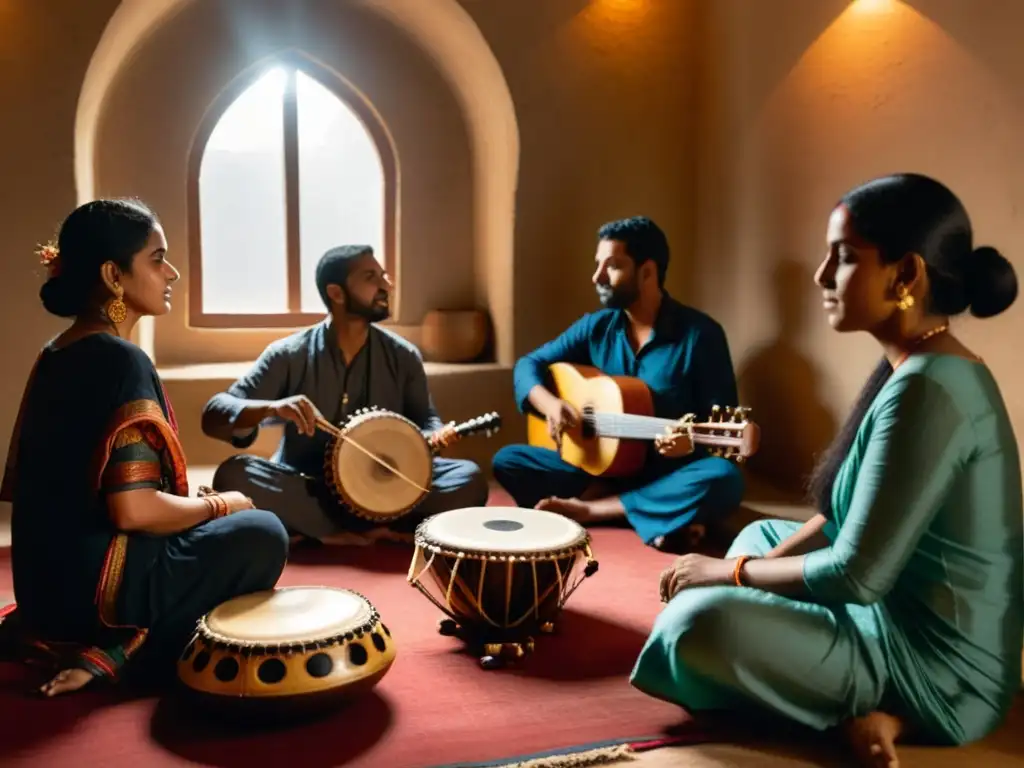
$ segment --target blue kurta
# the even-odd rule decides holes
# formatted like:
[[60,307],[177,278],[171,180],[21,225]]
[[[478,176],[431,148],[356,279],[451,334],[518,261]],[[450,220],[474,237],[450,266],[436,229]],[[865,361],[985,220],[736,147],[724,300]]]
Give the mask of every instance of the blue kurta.
[[[713,406],[737,406],[737,386],[726,336],[721,326],[707,314],[681,304],[665,293],[649,341],[635,354],[628,338],[629,319],[623,310],[606,309],[585,315],[559,336],[518,360],[513,372],[517,405],[524,414],[530,408],[527,397],[535,385],[546,383],[547,369],[552,363],[561,362],[592,366],[611,376],[628,376],[640,379],[650,388],[656,416],[675,420],[691,412],[707,419]],[[726,460],[708,456],[701,448],[685,459],[668,459],[657,453],[652,444],[647,465],[639,476],[615,483],[630,522],[645,543],[679,530],[703,512],[727,511],[742,501],[743,479],[737,467]],[[594,478],[562,461],[554,450],[515,444],[504,448],[494,458],[494,475],[522,507],[531,507],[547,496],[574,497],[582,493]]]
[[[1012,426],[997,384],[985,366],[951,355],[916,355],[897,369],[868,410],[834,484],[826,534],[830,544],[803,557],[804,599],[792,599],[757,589],[726,586],[683,589],[658,618],[633,671],[632,684],[650,694],[697,710],[758,705],[820,730],[878,709],[906,718],[915,734],[943,743],[966,743],[985,737],[1003,721],[1019,689],[1024,628],[1024,542],[1020,458]],[[747,526],[734,543],[728,556],[765,554],[797,530],[795,522],[764,521]]]

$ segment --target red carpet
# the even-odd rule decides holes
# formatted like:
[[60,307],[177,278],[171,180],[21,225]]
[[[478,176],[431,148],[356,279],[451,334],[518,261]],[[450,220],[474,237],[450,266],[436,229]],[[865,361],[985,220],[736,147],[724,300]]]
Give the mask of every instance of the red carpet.
[[[438,610],[405,581],[412,549],[394,544],[364,549],[296,551],[281,585],[323,584],[353,588],[368,596],[392,631],[398,650],[394,665],[372,694],[322,719],[279,730],[243,733],[185,712],[176,698],[125,700],[110,692],[86,691],[61,699],[43,700],[23,694],[32,680],[21,667],[0,664],[0,764],[10,767],[24,765],[180,766],[194,764],[221,766],[279,765],[409,768],[510,761],[539,753],[573,751],[588,745],[656,740],[679,723],[685,716],[676,708],[648,698],[629,687],[628,674],[659,606],[656,577],[672,558],[643,546],[630,530],[594,530],[594,552],[601,569],[570,598],[558,635],[539,639],[535,653],[517,669],[483,671],[476,658],[462,652],[459,640],[437,634]],[[0,593],[10,594],[9,553],[4,549],[0,562]],[[698,741],[703,734],[683,728],[683,740]]]

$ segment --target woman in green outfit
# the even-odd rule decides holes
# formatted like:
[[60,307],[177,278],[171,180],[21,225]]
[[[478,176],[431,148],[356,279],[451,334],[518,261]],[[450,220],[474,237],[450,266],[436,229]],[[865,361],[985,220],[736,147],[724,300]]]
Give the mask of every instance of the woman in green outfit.
[[971,224],[962,203],[944,185],[922,175],[902,174],[876,179],[847,193],[829,217],[826,256],[816,274],[830,325],[838,332],[867,331],[878,340],[885,355],[866,384],[848,420],[818,466],[810,485],[819,513],[805,524],[763,520],[742,530],[724,560],[697,555],[680,557],[662,576],[663,609],[630,678],[637,689],[695,711],[759,707],[819,730],[841,725],[865,765],[898,766],[894,743],[902,738],[958,745],[982,738],[1002,723],[1020,686],[1024,596],[1021,474],[1017,442],[997,383],[984,363],[948,331],[948,319],[967,310],[983,319],[1004,312],[1017,297],[1017,281],[1011,264],[991,247],[973,248]]

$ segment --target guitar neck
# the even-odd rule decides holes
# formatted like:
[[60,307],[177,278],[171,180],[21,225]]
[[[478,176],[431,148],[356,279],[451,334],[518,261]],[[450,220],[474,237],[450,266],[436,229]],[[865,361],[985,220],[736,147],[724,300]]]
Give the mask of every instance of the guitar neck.
[[594,413],[593,418],[593,426],[599,436],[621,439],[653,440],[660,435],[664,434],[667,428],[675,424],[676,420],[634,414]]
[[[596,413],[593,417],[594,428],[599,436],[620,439],[653,440],[665,434],[668,428],[677,424],[678,420],[632,414]],[[729,427],[742,428],[743,424],[732,424],[728,422],[707,424],[698,423],[693,425],[693,442],[700,445],[730,447],[735,445],[738,437]],[[727,433],[725,434],[710,434],[709,430]]]
[[[465,437],[483,432],[487,436],[491,436],[499,430],[501,425],[501,417],[496,413],[492,413],[485,416],[475,418],[454,426],[454,434],[449,444],[453,444]],[[431,449],[432,454],[438,455],[444,446],[434,445]]]

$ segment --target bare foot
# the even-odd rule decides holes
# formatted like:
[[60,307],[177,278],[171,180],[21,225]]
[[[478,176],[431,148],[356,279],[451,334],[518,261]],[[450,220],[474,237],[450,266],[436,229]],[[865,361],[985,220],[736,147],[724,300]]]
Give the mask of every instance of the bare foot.
[[868,768],[899,768],[899,762],[896,751],[895,744],[903,730],[903,722],[898,718],[880,711],[875,711],[865,716],[848,720],[844,727],[846,735],[862,765]]
[[535,509],[548,511],[560,514],[581,524],[591,519],[589,503],[576,498],[569,498],[549,497],[542,500],[535,505]]
[[94,678],[93,674],[87,670],[79,668],[70,668],[62,670],[53,678],[38,689],[44,696],[51,697],[76,691],[82,688]]
[[696,550],[704,540],[706,532],[705,525],[694,523],[675,533],[658,537],[650,543],[656,549],[664,551],[673,551],[680,549],[685,552],[690,552]]

